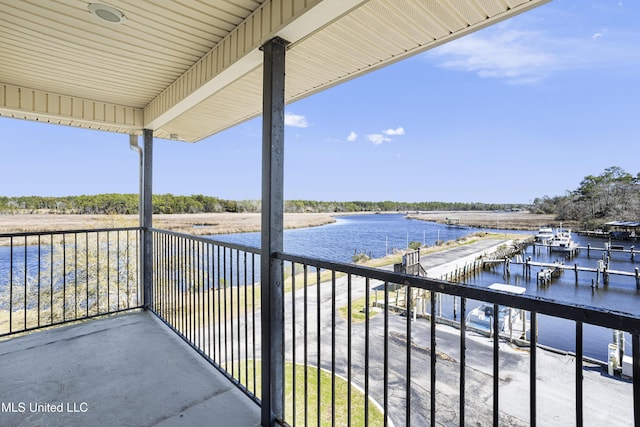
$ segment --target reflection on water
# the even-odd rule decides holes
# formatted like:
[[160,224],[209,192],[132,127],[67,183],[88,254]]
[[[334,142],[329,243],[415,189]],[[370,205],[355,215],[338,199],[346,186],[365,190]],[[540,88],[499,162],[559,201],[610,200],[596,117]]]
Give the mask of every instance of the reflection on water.
[[[284,231],[285,252],[349,263],[354,252],[365,252],[374,257],[381,257],[397,248],[405,249],[411,240],[433,245],[436,240],[452,240],[478,230],[471,228],[467,229],[453,228],[440,224],[408,219],[402,214],[359,215],[338,217],[336,223],[325,226]],[[636,289],[634,277],[612,276],[607,287],[601,283],[597,289],[591,287],[592,279],[595,283],[595,273],[579,272],[577,285],[573,271],[565,271],[548,286],[539,286],[536,282],[536,269],[532,268],[531,277],[526,279],[521,266],[511,265],[511,275],[504,278],[502,266],[465,279],[467,283],[483,286],[498,282],[525,287],[527,295],[534,295],[565,302],[612,309],[623,312],[636,313],[640,304],[640,293]],[[539,340],[541,344],[570,351],[575,351],[575,326],[573,322],[539,315]],[[534,247],[528,247],[524,257],[531,256],[534,261],[548,262],[561,261],[569,265],[577,264],[581,267],[596,267],[602,255],[602,251],[592,250],[589,257],[584,249],[573,259],[564,259],[562,254],[549,252],[544,248],[534,251]],[[606,329],[584,325],[585,355],[601,360],[607,360],[607,344],[611,342],[612,332]],[[260,243],[260,232],[215,236],[216,240],[258,247]],[[640,264],[640,255],[631,262],[629,254],[612,253],[610,269],[632,271]],[[590,244],[594,248],[603,248],[605,241],[573,235],[581,247]],[[443,313],[453,317],[453,302],[451,297],[443,299]],[[630,351],[630,337],[626,336],[626,351]],[[469,301],[469,310],[480,304]],[[629,249],[630,242],[616,242]]]
[[[446,225],[408,219],[402,214],[339,216],[334,224],[303,229],[285,230],[284,237],[285,252],[340,262],[350,262],[354,253],[365,253],[373,257],[381,257],[397,248],[404,250],[412,240],[431,246],[438,240],[453,240],[478,230],[447,227]],[[536,268],[532,268],[530,279],[523,274],[522,267],[512,264],[510,276],[504,277],[502,265],[490,271],[482,272],[465,280],[469,284],[488,286],[493,283],[506,283],[526,288],[526,294],[539,296],[559,301],[605,308],[628,313],[637,313],[640,306],[640,291],[636,290],[635,277],[612,276],[608,287],[602,284],[597,288],[590,286],[595,280],[595,273],[579,272],[578,284],[573,271],[565,271],[547,287],[536,284]],[[26,252],[18,246],[14,248],[14,268],[11,267],[9,247],[0,247],[0,292],[11,275],[17,282],[24,281],[24,267],[17,268],[26,264],[29,271],[37,270],[37,247],[29,247]],[[575,327],[572,322],[539,316],[539,342],[543,344],[571,351],[575,350]],[[534,251],[533,247],[528,247],[524,256],[536,261],[548,262],[563,261],[569,265],[577,264],[581,267],[596,267],[603,251],[592,250],[589,256],[584,249],[573,259],[562,259],[562,254],[549,253],[545,250]],[[584,325],[585,355],[602,360],[607,359],[607,345],[612,339],[612,331],[600,328]],[[260,233],[241,233],[228,235],[215,235],[211,239],[254,247],[260,247]],[[632,272],[640,263],[640,255],[631,262],[630,255],[613,252],[609,268]],[[590,243],[593,248],[603,248],[605,241],[573,236],[582,247]],[[443,315],[453,317],[453,298],[443,297]],[[479,302],[468,301],[468,311],[478,306]],[[613,242],[629,249],[630,242]],[[630,351],[630,340],[627,336],[626,352]],[[41,255],[45,256],[49,251],[45,245]],[[259,275],[259,268],[249,274]],[[234,283],[241,283],[238,278]]]

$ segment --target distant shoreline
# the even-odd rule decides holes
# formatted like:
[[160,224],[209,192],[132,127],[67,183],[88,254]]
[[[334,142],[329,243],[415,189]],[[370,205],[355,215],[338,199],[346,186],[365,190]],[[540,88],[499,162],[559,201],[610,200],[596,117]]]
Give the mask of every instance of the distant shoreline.
[[[0,218],[0,233],[54,231],[122,227],[134,227],[138,225],[138,215],[90,215],[68,214],[2,214]],[[153,227],[194,235],[208,235],[250,232],[259,232],[261,223],[260,213],[201,213],[197,214],[159,214],[153,216]],[[542,226],[558,224],[553,215],[535,214],[527,212],[448,211],[413,212],[406,215],[408,218],[441,223],[447,223],[447,219],[457,219],[461,225],[479,228],[525,230],[535,230]],[[320,226],[336,222],[335,216],[362,214],[375,214],[375,212],[335,212],[331,213],[285,213],[285,229]],[[406,212],[383,212],[397,214]]]

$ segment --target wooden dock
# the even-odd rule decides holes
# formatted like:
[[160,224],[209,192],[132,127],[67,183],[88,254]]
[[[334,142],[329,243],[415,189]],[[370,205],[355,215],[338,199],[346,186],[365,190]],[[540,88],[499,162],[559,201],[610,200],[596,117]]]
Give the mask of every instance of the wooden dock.
[[[576,252],[568,255],[571,257],[575,255],[580,251],[585,250],[587,251],[587,256],[590,257],[592,252],[599,252],[602,254],[606,254],[606,256],[610,256],[617,253],[620,254],[629,254],[629,259],[633,262],[638,252],[634,245],[630,245],[629,249],[625,249],[623,245],[612,244],[610,243],[605,243],[603,247],[592,247],[590,243],[585,246],[581,246],[579,245],[575,247]],[[539,252],[541,248],[548,248],[550,251],[549,245],[536,243],[534,245],[534,250]]]
[[627,271],[608,269],[608,260],[599,260],[597,267],[581,267],[576,264],[571,265],[556,261],[552,263],[531,261],[530,258],[523,260],[518,257],[515,261],[509,259],[501,260],[485,260],[485,263],[494,264],[498,262],[504,263],[505,269],[505,274],[510,274],[510,265],[522,265],[524,277],[531,277],[531,271],[532,267],[540,268],[537,274],[538,283],[546,285],[551,283],[551,281],[565,271],[569,270],[575,272],[575,280],[578,284],[579,272],[593,273],[597,276],[592,281],[592,285],[597,287],[600,283],[601,278],[605,285],[609,283],[609,276],[614,275],[635,278],[636,288],[640,291],[640,270],[637,266],[633,271]]

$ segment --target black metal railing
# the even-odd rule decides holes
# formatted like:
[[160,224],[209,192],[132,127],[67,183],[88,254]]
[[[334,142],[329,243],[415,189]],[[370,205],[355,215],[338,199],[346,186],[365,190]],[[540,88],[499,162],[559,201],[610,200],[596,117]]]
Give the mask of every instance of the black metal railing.
[[[562,396],[561,416],[580,426],[589,414],[582,373],[594,367],[583,364],[583,325],[595,325],[632,334],[633,380],[621,380],[629,390],[627,414],[614,414],[632,425],[640,417],[639,316],[563,303],[536,297],[516,295],[470,286],[282,253],[272,255],[282,268],[282,302],[285,307],[281,325],[271,325],[284,333],[284,350],[280,361],[282,377],[272,379],[281,384],[283,413],[281,421],[293,425],[463,425],[468,422],[498,425],[513,423],[509,408],[514,399],[510,388],[515,364],[525,390],[516,406],[521,407],[517,419],[531,425],[548,420],[547,408],[538,409],[547,399],[542,393],[552,387],[540,369],[547,369],[548,352],[537,347],[537,315],[567,319],[575,323],[575,354],[565,355],[560,364],[574,363],[576,368],[555,381],[574,384],[571,396]],[[159,316],[254,399],[260,401],[261,352],[269,350],[260,344],[260,262],[258,250],[154,229],[154,310]],[[497,314],[501,305],[529,312],[528,334],[518,335],[519,351],[504,343],[514,337],[493,333],[489,339],[470,332],[465,320],[469,303],[487,302]],[[458,321],[438,318],[437,295],[457,297]],[[500,331],[498,316],[492,317],[492,331]]]
[[153,311],[194,348],[223,372],[253,398],[260,395],[259,367],[260,353],[260,307],[259,258],[258,250],[235,245],[222,244],[207,238],[200,238],[162,230],[153,230]]
[[[506,388],[512,379],[512,366],[504,376],[500,371],[502,366],[518,363],[528,377],[527,395],[518,397],[528,401],[528,413],[519,419],[534,426],[544,413],[538,411],[539,391],[542,385],[548,392],[553,385],[538,378],[541,374],[536,332],[538,314],[575,321],[575,356],[565,356],[575,367],[572,377],[556,378],[557,384],[575,383],[574,395],[563,397],[563,404],[556,404],[555,409],[571,423],[582,426],[585,419],[585,399],[583,383],[583,325],[594,325],[630,333],[632,337],[633,367],[633,382],[628,381],[628,410],[624,423],[638,425],[640,418],[640,352],[639,348],[640,316],[562,303],[541,298],[494,291],[489,289],[286,254],[276,254],[286,271],[302,271],[294,279],[304,284],[301,289],[291,285],[291,292],[283,297],[287,302],[285,334],[288,338],[285,358],[295,361],[293,370],[308,371],[308,366],[319,367],[331,372],[331,378],[344,377],[349,384],[359,384],[365,396],[363,407],[352,405],[352,393],[346,395],[346,423],[350,425],[356,412],[366,426],[371,422],[370,400],[378,402],[382,410],[381,425],[462,425],[473,423],[500,425],[512,423],[511,414],[500,404],[503,397],[513,400]],[[496,314],[502,306],[530,312],[529,334],[520,336],[520,355],[513,356],[504,344],[510,336],[493,333],[488,347],[486,338],[479,341],[467,332],[466,315],[468,301],[489,302]],[[317,416],[325,419],[309,419],[308,394],[295,400],[303,406],[302,410],[285,413],[285,419],[296,424],[331,424],[335,422],[337,398],[333,382],[327,392],[331,409]],[[437,318],[437,295],[451,295],[460,301],[459,322]],[[422,321],[415,321],[418,298],[430,300],[430,308]],[[405,300],[403,309],[394,303],[401,288]],[[492,331],[500,331],[499,316],[492,316]],[[362,311],[361,324],[353,317],[354,310]],[[477,355],[489,351],[490,359],[478,360]],[[346,314],[342,317],[338,305],[346,306]],[[317,395],[324,394],[318,384]],[[488,381],[491,387],[479,387]],[[621,414],[609,414],[611,419]],[[286,376],[282,381],[292,381]]]
[[0,336],[4,336],[140,307],[139,274],[140,267],[139,252],[140,228],[111,228],[107,229],[79,230],[49,232],[0,234]]
[[[588,324],[632,334],[633,380],[602,376],[623,390],[622,400],[628,401],[626,412],[613,414],[611,418],[636,427],[640,422],[640,316],[570,304],[535,297],[510,294],[477,287],[277,252],[270,261],[278,263],[282,272],[282,293],[275,296],[285,309],[279,324],[268,323],[283,336],[284,346],[281,357],[270,362],[280,364],[281,369],[264,368],[282,375],[270,378],[279,385],[282,414],[277,414],[283,423],[294,425],[462,425],[472,423],[500,425],[521,422],[531,425],[548,422],[547,393],[555,381],[574,384],[555,409],[563,420],[580,425],[590,418],[593,385],[585,373],[595,367],[583,361],[583,330]],[[271,344],[261,342],[261,287],[259,250],[162,230],[149,230],[153,237],[151,310],[257,403],[261,403],[262,354]],[[0,234],[0,336],[140,307],[140,228],[124,228],[43,233]],[[501,331],[498,315],[491,318],[491,338],[477,335],[466,322],[467,305],[486,301],[496,314],[505,306],[529,313],[525,331],[518,335],[518,351],[506,343],[514,337],[494,332]],[[575,324],[575,352],[554,361],[566,369],[549,368],[549,354],[537,346],[537,315],[566,319]],[[457,319],[438,318],[439,294],[457,298]],[[548,368],[557,376],[549,380]],[[519,390],[516,402],[513,390]]]

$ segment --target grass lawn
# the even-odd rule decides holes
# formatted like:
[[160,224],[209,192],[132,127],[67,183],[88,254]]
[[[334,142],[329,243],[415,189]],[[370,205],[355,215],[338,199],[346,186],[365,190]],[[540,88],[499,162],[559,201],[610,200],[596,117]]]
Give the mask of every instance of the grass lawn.
[[[349,409],[348,400],[348,394],[349,386],[346,380],[340,377],[335,376],[335,394],[333,399],[335,406],[335,424],[332,424],[332,380],[330,372],[307,365],[305,382],[305,369],[303,365],[285,361],[285,420],[292,425],[305,425],[305,416],[308,425],[318,425],[318,417],[320,416],[320,426],[347,426]],[[351,426],[380,426],[384,424],[382,411],[369,398],[368,417],[366,424],[364,408],[365,397],[363,391],[351,384]],[[235,365],[240,366],[239,378],[243,381],[248,378],[247,389],[253,391],[254,387],[253,380],[253,362],[248,363],[248,371],[246,376],[244,371],[245,365],[244,361]],[[261,386],[260,382],[261,366],[257,360],[255,375],[258,383],[255,388],[257,397],[261,398]],[[318,415],[318,372],[320,384],[320,411]],[[293,409],[294,397],[294,369],[295,371],[295,423]],[[306,400],[305,397],[305,384],[306,382]]]

